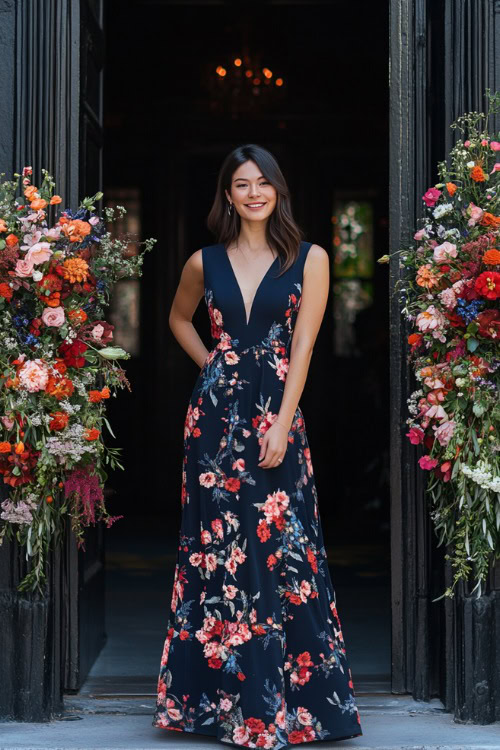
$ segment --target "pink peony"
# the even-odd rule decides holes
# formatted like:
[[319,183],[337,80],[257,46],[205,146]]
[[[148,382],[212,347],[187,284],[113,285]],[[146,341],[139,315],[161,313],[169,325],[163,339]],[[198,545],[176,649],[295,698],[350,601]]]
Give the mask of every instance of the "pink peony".
[[491,150],[495,151],[500,151],[500,142],[495,141],[491,141],[490,146]]
[[25,361],[22,367],[19,371],[19,378],[21,386],[30,392],[37,392],[44,389],[48,381],[48,371],[46,365],[39,359],[34,360],[29,360]]
[[443,328],[447,322],[444,316],[435,306],[431,305],[424,311],[417,315],[415,322],[420,331],[425,331]]
[[34,269],[34,263],[32,259],[26,258],[22,259],[18,259],[15,268],[15,272],[18,277],[25,278],[31,277]]
[[422,197],[422,198],[428,207],[433,207],[438,200],[441,194],[441,191],[435,188],[429,188],[426,192]]
[[60,327],[65,321],[65,315],[64,308],[61,306],[52,308],[50,307],[45,308],[41,316],[43,321],[45,325],[52,327]]
[[455,308],[457,303],[456,298],[455,291],[451,288],[447,288],[439,292],[437,296],[439,297],[442,303],[447,309],[451,310]]
[[441,446],[446,446],[449,442],[453,436],[456,424],[454,421],[447,421],[442,423],[438,426],[434,426],[435,436],[438,440]]
[[432,470],[438,463],[437,459],[432,458],[428,455],[425,455],[420,458],[418,462],[421,469]]
[[457,248],[455,244],[445,241],[441,245],[437,245],[434,249],[433,254],[434,261],[437,263],[447,263],[450,258],[457,258]]
[[49,260],[53,252],[51,248],[50,243],[46,242],[38,242],[31,246],[26,255],[25,260],[30,260],[36,265],[43,263]]
[[414,235],[414,239],[418,241],[420,241],[425,236],[426,232],[425,233],[425,228],[421,228],[421,229],[417,231]]

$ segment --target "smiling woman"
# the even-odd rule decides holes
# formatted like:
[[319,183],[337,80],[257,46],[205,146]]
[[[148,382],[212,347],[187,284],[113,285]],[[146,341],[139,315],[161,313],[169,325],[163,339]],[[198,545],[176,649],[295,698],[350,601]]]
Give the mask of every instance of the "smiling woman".
[[[158,683],[158,698],[153,725],[162,728],[217,736],[220,741],[248,747],[280,748],[308,741],[361,736],[360,720],[324,543],[311,456],[303,414],[298,404],[307,376],[312,351],[325,310],[329,287],[329,258],[324,248],[302,240],[292,216],[287,185],[272,154],[253,144],[232,151],[222,166],[209,224],[218,236],[218,243],[198,250],[186,262],[170,313],[170,327],[182,347],[201,367],[187,410],[184,429],[183,507],[170,616]],[[207,351],[192,323],[192,315],[204,295],[211,325],[212,349]]]

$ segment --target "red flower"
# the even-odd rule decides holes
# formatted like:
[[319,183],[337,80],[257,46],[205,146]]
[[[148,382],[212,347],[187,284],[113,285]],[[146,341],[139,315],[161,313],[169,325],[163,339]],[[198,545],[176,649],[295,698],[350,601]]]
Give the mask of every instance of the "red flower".
[[12,297],[13,293],[13,292],[12,288],[7,283],[3,282],[1,283],[0,284],[0,296],[8,300],[9,302]]
[[239,672],[238,671],[237,676],[240,681],[242,681],[247,678],[246,677],[243,672]]
[[266,727],[265,723],[260,719],[251,717],[243,721],[251,732],[256,733],[260,733],[264,731]]
[[300,730],[295,730],[291,732],[290,732],[288,736],[288,739],[290,743],[295,744],[299,744],[305,741],[305,735],[304,731]]
[[88,348],[85,343],[77,339],[70,344],[62,343],[59,347],[58,352],[63,357],[64,361],[68,367],[80,368],[86,364],[86,360],[82,355]]
[[494,300],[500,297],[500,273],[493,271],[485,271],[479,275],[475,282],[474,288],[477,293],[486,298]]
[[477,316],[476,320],[479,324],[478,334],[488,338],[500,338],[500,312],[496,309],[490,309],[482,312]]
[[68,425],[69,418],[68,414],[64,412],[58,411],[59,412],[49,413],[52,418],[49,424],[49,429],[56,431],[64,429]]
[[212,657],[208,659],[208,666],[214,669],[220,669],[222,665],[222,661],[220,658]]
[[271,534],[268,525],[263,518],[259,523],[257,529],[257,534],[261,542],[265,542],[270,538]]
[[185,640],[189,638],[189,633],[188,631],[183,629],[183,630],[180,631],[179,636],[181,640]]
[[240,486],[241,483],[239,479],[234,477],[230,477],[226,480],[225,485],[225,489],[226,489],[231,492],[236,492],[239,490]]

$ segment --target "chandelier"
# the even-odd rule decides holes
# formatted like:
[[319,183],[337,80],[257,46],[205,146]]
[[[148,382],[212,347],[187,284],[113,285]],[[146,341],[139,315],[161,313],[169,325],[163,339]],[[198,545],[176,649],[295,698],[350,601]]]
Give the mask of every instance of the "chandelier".
[[212,70],[210,90],[212,97],[213,108],[218,108],[220,104],[230,108],[234,112],[260,109],[281,99],[285,88],[285,81],[282,74],[262,64],[259,56],[242,55],[241,57],[234,57],[228,63],[216,65]]

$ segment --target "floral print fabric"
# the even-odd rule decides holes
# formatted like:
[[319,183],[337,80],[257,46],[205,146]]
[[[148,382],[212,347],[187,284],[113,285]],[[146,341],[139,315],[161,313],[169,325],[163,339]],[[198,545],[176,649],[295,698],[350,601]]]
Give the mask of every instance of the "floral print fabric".
[[282,465],[272,469],[258,468],[258,453],[263,436],[277,417],[286,379],[292,335],[300,305],[304,262],[311,243],[302,242],[298,260],[280,276],[278,259],[270,266],[256,293],[248,322],[241,292],[223,244],[202,248],[206,301],[214,344],[196,381],[186,413],[182,481],[182,516],[169,619],[158,683],[158,698],[153,723],[156,727],[215,736],[222,742],[245,747],[280,748],[314,740],[351,738],[363,734],[324,544],[312,463],[302,412],[298,406],[288,437],[288,446]]

